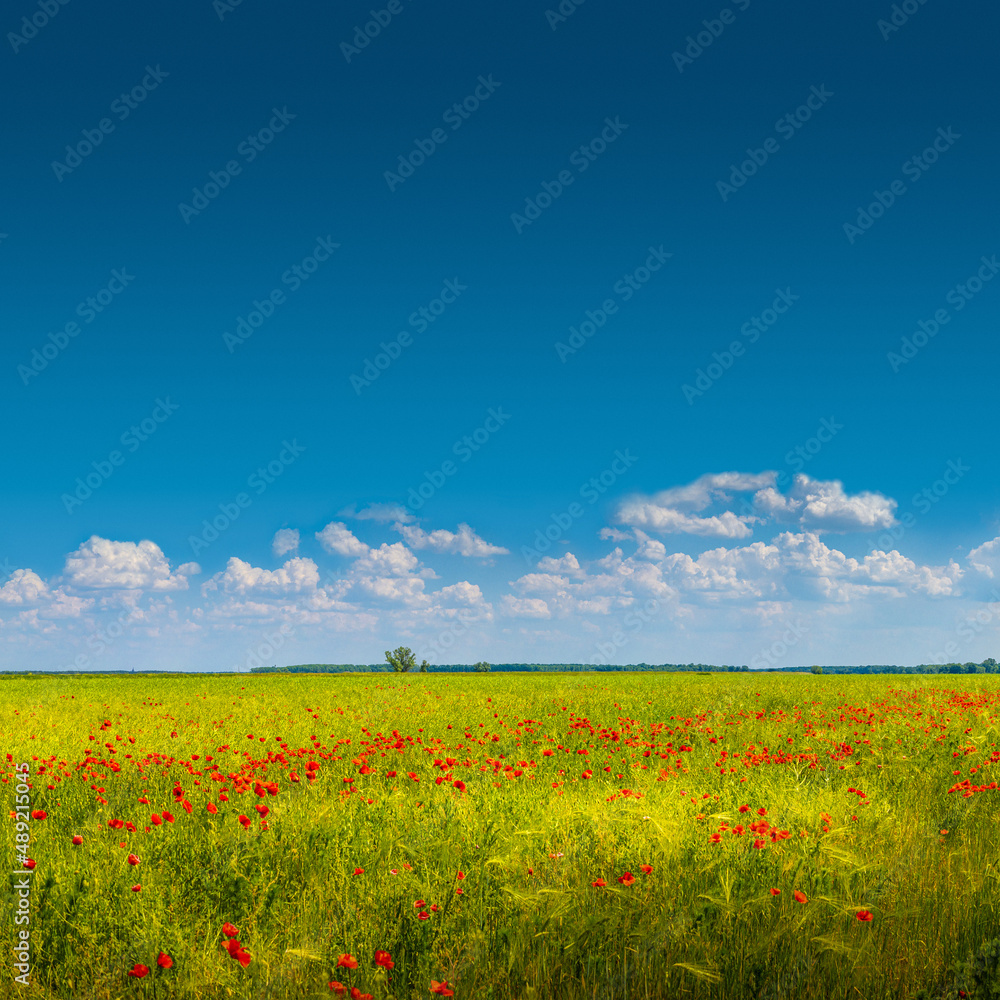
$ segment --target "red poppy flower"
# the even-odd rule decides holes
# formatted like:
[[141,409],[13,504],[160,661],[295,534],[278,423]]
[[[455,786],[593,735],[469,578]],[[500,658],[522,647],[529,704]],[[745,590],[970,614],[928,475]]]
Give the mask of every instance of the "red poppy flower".
[[129,970],[127,974],[129,977],[142,978],[148,975],[150,970],[147,966],[137,963],[132,970]]
[[466,789],[466,784],[461,780],[455,780],[453,783],[453,787],[454,787],[461,792],[464,792]]
[[650,874],[653,870],[652,866],[648,865],[643,865],[639,867],[644,874]]
[[353,969],[357,967],[358,963],[357,959],[348,953],[344,953],[338,958],[337,967],[343,967]]
[[136,866],[140,863],[140,859],[136,856],[134,854],[130,853],[127,858],[128,864],[132,866]]
[[357,875],[364,874],[364,869],[359,867],[355,867],[354,874]]
[[153,813],[151,816],[151,821],[153,825],[162,825],[163,819],[159,814]]
[[131,891],[135,892],[137,893],[141,891],[141,884],[137,884],[131,887]]
[[856,915],[858,920],[864,922],[873,920],[873,914],[866,910],[859,910]]
[[439,983],[436,981],[432,980],[430,990],[432,993],[436,993],[443,996],[453,996],[454,992],[450,989],[448,987],[447,981]]
[[429,915],[426,911],[422,911],[417,914],[419,920],[425,920],[429,919]]
[[33,810],[31,814],[32,819],[37,820],[43,820],[47,818],[47,813],[42,810]]
[[75,835],[72,839],[72,843],[75,847],[83,844],[83,838],[79,835]]
[[780,894],[780,890],[775,888],[770,888],[770,893],[774,896],[776,896]]
[[29,870],[33,870],[36,866],[36,861],[32,859],[28,859],[23,862],[23,867]]
[[381,966],[390,971],[394,966],[394,962],[391,961],[390,953],[383,950],[376,950],[374,960],[375,964]]
[[163,819],[170,823],[174,822],[174,816],[165,810],[162,814]]
[[464,873],[465,872],[459,871],[456,877],[460,880],[465,878],[466,877]]
[[634,876],[630,872],[626,872],[616,880],[621,884],[626,885],[631,885],[635,880]]
[[206,806],[207,811],[212,815],[216,815],[219,811],[213,802],[208,802]]
[[158,966],[165,969],[170,969],[173,965],[173,961],[171,957],[161,951],[159,954],[157,961]]
[[761,807],[757,810],[757,814],[760,816],[765,816],[767,812],[766,808]]
[[334,991],[339,995],[344,995],[347,991],[347,987],[337,981],[331,981],[329,984],[329,988]]
[[243,825],[245,829],[249,829],[252,822],[247,816],[242,814],[238,816],[238,821]]
[[803,892],[799,891],[794,891],[794,897],[797,902],[804,904],[807,902],[807,898]]
[[232,924],[227,922],[223,924],[222,931],[223,935],[230,937],[237,937],[239,933],[238,929]]
[[598,878],[596,881],[592,882],[592,886],[597,887],[605,887],[607,883],[602,878]]
[[739,807],[739,811],[740,813],[744,813],[748,812],[750,808],[749,805],[744,804],[740,806]]
[[268,815],[270,810],[266,805],[261,804],[257,804],[254,808],[259,814],[262,819]]

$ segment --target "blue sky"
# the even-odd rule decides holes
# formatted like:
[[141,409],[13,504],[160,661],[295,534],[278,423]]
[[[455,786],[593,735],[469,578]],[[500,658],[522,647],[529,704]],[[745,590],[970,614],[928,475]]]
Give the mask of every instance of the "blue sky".
[[991,402],[997,379],[998,263],[993,11],[963,15],[935,0],[780,11],[754,0],[662,10],[626,3],[359,4],[181,1],[146,8],[22,2],[3,15],[5,110],[0,259],[4,277],[4,487],[0,496],[0,665],[7,669],[243,669],[256,663],[375,662],[400,643],[433,662],[709,662],[761,666],[980,660],[996,653],[1000,602],[1000,511]]

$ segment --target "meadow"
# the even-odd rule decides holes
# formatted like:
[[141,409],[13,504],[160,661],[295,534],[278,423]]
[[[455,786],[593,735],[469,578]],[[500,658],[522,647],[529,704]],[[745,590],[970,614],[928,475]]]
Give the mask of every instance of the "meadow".
[[829,677],[809,675],[493,675],[16,676],[0,682],[0,738],[6,870],[0,942],[0,997],[41,998],[436,998],[463,1000],[651,1000],[655,998],[979,998],[1000,995],[999,685],[991,677]]

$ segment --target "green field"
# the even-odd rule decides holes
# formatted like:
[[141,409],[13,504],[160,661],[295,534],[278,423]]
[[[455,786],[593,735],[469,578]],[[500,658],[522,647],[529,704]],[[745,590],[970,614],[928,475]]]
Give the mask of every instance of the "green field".
[[[903,998],[1000,996],[1000,894],[999,685],[989,677],[946,678],[713,675],[377,675],[17,677],[0,682],[6,860],[0,996],[35,998],[241,998],[329,997],[582,998]],[[29,930],[26,984],[17,982],[21,930]],[[19,764],[28,764],[30,792],[18,785]]]

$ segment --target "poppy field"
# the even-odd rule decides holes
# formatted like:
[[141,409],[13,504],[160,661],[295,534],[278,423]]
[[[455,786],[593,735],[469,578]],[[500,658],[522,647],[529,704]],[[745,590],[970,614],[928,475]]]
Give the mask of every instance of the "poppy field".
[[14,676],[0,683],[5,874],[0,998],[297,998],[515,1000],[666,998],[983,998],[1000,994],[1000,687],[988,678],[779,675],[254,675]]

